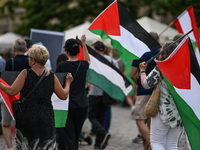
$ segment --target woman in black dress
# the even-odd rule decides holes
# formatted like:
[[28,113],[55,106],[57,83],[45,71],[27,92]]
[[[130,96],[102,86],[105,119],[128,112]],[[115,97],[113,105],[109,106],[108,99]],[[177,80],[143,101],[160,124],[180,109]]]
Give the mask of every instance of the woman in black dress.
[[[62,87],[56,75],[48,71],[41,82],[28,98],[24,100],[21,106],[22,111],[18,111],[15,116],[16,122],[16,150],[26,150],[30,149],[37,150],[41,149],[42,150],[55,149],[55,128],[53,107],[51,103],[51,97],[54,91],[58,97],[63,100],[66,100],[68,96],[71,82],[74,80],[70,72],[66,77],[66,81],[65,88]],[[6,94],[11,95],[15,95],[20,92],[20,100],[29,93],[38,81],[45,70],[44,66],[46,62],[49,57],[49,53],[46,48],[46,47],[38,45],[34,45],[29,51],[29,64],[31,67],[31,69],[24,69],[19,75],[14,82],[10,87],[4,85],[4,84],[0,83],[0,87]]]
[[[77,59],[77,55],[80,51],[79,46],[80,42],[74,39],[68,39],[65,43],[65,51],[68,57],[68,60],[66,61],[61,62],[58,66],[56,70],[57,73],[66,72],[71,72],[74,78],[73,82],[71,83],[69,97],[69,101],[68,116],[65,128],[66,139],[63,143],[58,143],[59,147],[63,150],[77,150],[78,148],[78,142],[80,133],[85,119],[87,114],[88,104],[85,87],[86,79],[86,74],[89,67],[90,61],[89,55],[85,42],[86,38],[85,35],[82,35],[81,40],[83,48],[84,54],[84,59],[86,60],[79,60]],[[65,144],[66,142],[67,146]],[[59,134],[58,137],[59,139]]]

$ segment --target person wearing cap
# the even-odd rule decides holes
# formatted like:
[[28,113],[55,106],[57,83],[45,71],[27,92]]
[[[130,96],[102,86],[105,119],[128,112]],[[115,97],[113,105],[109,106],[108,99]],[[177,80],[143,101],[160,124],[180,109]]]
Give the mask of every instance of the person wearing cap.
[[[104,125],[105,127],[105,119],[106,113],[108,106],[105,106],[103,103],[103,90],[102,90],[96,86],[91,84],[89,92],[89,105],[88,116],[90,121],[96,132],[96,138],[94,146],[95,149],[102,149],[106,148],[108,141],[111,135],[107,132],[106,131]],[[105,47],[105,46],[102,42],[98,41],[93,44],[94,50],[104,57],[109,61],[112,62],[112,57],[108,56],[109,55],[104,55]]]
[[[64,130],[66,135],[64,139],[61,136],[62,140],[63,141],[58,143],[59,148],[63,150],[77,150],[78,148],[78,142],[80,133],[87,114],[88,108],[88,102],[85,88],[86,78],[86,74],[90,64],[90,59],[88,51],[85,43],[86,39],[86,35],[82,35],[81,40],[81,42],[83,47],[84,55],[84,59],[86,60],[79,60],[77,59],[77,55],[80,51],[79,47],[80,43],[78,40],[73,39],[69,39],[65,42],[64,49],[65,52],[68,58],[69,59],[58,64],[58,65],[55,72],[58,73],[62,73],[71,72],[74,79],[70,87],[69,99],[68,116],[65,127],[64,126],[65,130]],[[58,137],[59,139],[59,135],[58,133]]]

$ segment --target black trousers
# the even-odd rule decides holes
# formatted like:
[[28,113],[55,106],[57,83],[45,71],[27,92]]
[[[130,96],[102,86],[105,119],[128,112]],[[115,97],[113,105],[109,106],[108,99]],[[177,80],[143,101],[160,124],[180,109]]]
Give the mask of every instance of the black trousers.
[[104,105],[102,101],[103,97],[104,96],[94,96],[90,95],[89,98],[89,110],[88,115],[89,119],[96,131],[96,135],[105,134],[107,133],[105,129],[105,120],[106,112],[108,107]]
[[61,150],[78,150],[78,143],[79,137],[84,121],[85,121],[88,109],[88,107],[83,107],[85,108],[69,108],[68,111],[68,116],[66,124],[67,125],[63,128],[57,128],[58,140],[58,145],[60,149]]

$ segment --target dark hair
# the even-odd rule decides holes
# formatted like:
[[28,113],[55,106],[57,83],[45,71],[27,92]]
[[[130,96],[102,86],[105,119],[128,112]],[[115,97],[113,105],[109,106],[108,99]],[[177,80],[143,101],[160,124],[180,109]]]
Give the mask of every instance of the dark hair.
[[177,46],[177,43],[175,43],[171,46],[168,48],[167,47],[171,44],[173,43],[173,41],[170,41],[166,42],[163,46],[161,51],[162,51],[167,48],[168,49],[166,50],[162,53],[160,54],[158,59],[161,60],[165,60],[173,51]]
[[56,69],[58,65],[58,64],[62,62],[63,61],[69,60],[68,59],[68,58],[66,54],[62,53],[57,55],[56,64]]
[[65,48],[65,51],[68,51],[71,56],[75,56],[80,52],[79,45],[78,44],[74,44],[71,48]]
[[69,39],[65,42],[64,49],[65,47],[65,51],[70,52],[68,53],[72,56],[76,56],[80,51],[79,46],[79,42],[77,40],[73,39]]
[[99,41],[96,42],[91,45],[95,47],[94,48],[98,51],[103,52],[105,48],[105,44],[104,46],[103,42]]
[[24,39],[26,43],[26,47],[29,48],[31,48],[34,43],[28,38],[26,38]]

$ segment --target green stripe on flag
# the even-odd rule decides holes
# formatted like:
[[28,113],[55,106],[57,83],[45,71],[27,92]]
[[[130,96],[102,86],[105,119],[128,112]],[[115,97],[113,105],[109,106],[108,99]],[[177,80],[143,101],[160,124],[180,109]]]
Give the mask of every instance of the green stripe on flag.
[[200,121],[197,117],[192,109],[180,96],[175,90],[174,86],[172,85],[166,77],[164,77],[166,83],[170,91],[175,102],[175,103],[180,115],[184,126],[192,149],[195,150],[199,149],[200,133]]
[[132,61],[124,61],[125,69],[127,79],[132,83],[133,87],[133,88],[129,94],[127,95],[131,95],[134,94],[134,83],[130,76],[131,69],[132,65]]
[[67,119],[68,113],[68,111],[66,110],[54,110],[54,115],[55,123],[55,127],[58,128],[65,127]]
[[87,74],[87,81],[92,84],[99,87],[100,88],[108,94],[113,98],[119,100],[124,101],[125,97],[126,97],[121,88],[119,87],[114,84],[104,76],[95,72],[94,70],[90,69],[88,69]]
[[100,29],[96,30],[90,30],[91,32],[97,35],[101,36],[102,39],[110,39],[111,41],[111,45],[116,49],[119,51],[119,55],[121,59],[126,60],[140,59],[138,58],[140,57],[138,57],[132,53],[130,52],[121,45],[119,41],[118,43],[118,41],[113,39],[102,30]]

